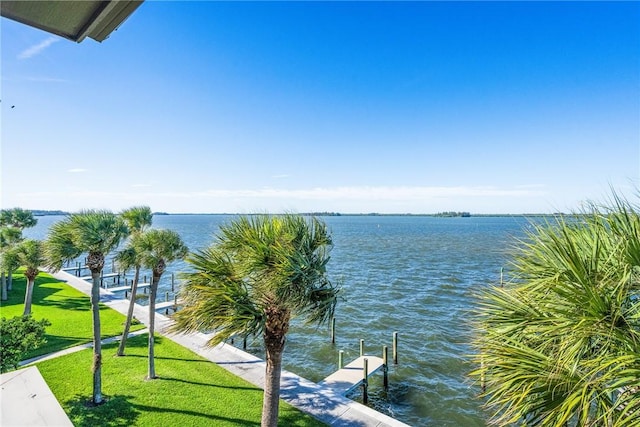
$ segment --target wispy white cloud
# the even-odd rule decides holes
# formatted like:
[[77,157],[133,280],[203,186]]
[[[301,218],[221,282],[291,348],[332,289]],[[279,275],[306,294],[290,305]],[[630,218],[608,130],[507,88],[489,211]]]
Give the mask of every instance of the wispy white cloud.
[[[530,206],[539,206],[551,196],[547,187],[522,188],[518,187],[468,186],[448,187],[388,186],[345,186],[337,187],[298,189],[272,188],[254,189],[216,189],[197,191],[154,191],[144,188],[127,191],[97,191],[76,189],[22,193],[16,202],[27,201],[44,206],[53,206],[57,209],[74,210],[90,207],[117,210],[136,204],[144,203],[156,210],[171,212],[235,212],[332,211],[349,213],[366,212],[397,213],[433,213],[445,210],[466,210],[475,213],[511,213],[534,212]],[[545,212],[538,208],[535,212]]]
[[87,172],[87,169],[81,168],[71,168],[73,169],[69,169],[68,172],[73,173],[82,173]]
[[545,190],[537,186],[530,188],[517,187],[513,188],[503,188],[486,186],[466,187],[462,186],[456,187],[430,187],[402,186],[398,187],[386,186],[373,187],[367,186],[349,187],[318,188],[295,190],[272,188],[267,188],[256,190],[210,190],[202,192],[188,192],[175,194],[184,197],[218,197],[251,198],[305,199],[316,200],[339,200],[346,199],[351,200],[355,199],[364,200],[422,200],[429,198],[462,197],[520,197],[541,196],[545,194]]
[[[389,186],[371,187],[363,186],[361,187],[344,187],[303,189],[297,190],[272,188],[235,190],[223,189],[215,189],[202,191],[152,192],[131,194],[124,192],[73,191],[59,194],[74,196],[87,197],[121,198],[146,196],[158,198],[185,199],[273,199],[304,200],[354,200],[405,201],[446,198],[519,197],[542,197],[548,193],[542,188],[530,189],[518,188],[503,188],[487,186],[465,187],[414,187],[408,186],[393,187]],[[133,187],[148,187],[148,184],[134,184]],[[83,168],[69,171],[84,171]]]
[[41,53],[50,46],[56,42],[57,42],[61,39],[51,36],[41,42],[26,49],[18,54],[18,59],[28,59],[33,57]]

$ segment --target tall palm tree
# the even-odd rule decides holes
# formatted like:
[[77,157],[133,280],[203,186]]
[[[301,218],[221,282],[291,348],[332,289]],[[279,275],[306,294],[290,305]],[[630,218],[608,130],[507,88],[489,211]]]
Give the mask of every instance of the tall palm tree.
[[157,293],[157,289],[162,275],[165,271],[166,265],[176,260],[184,258],[188,254],[188,249],[184,244],[178,233],[171,230],[164,230],[152,229],[133,236],[131,244],[135,251],[141,266],[151,269],[152,273],[152,278],[150,286],[149,309],[148,368],[147,378],[152,379],[156,378],[155,370],[154,347],[155,319],[155,308]]
[[235,335],[262,335],[266,352],[266,371],[261,426],[277,426],[282,356],[291,318],[302,315],[309,323],[324,324],[333,314],[340,289],[328,280],[326,269],[332,241],[324,223],[314,218],[307,220],[299,215],[287,214],[282,216],[243,216],[222,227],[214,243],[206,249],[189,255],[187,259],[194,271],[182,275],[184,279],[180,294],[185,307],[174,315],[176,322],[172,330],[190,332],[201,330],[216,330],[208,345],[215,345]]
[[27,285],[25,295],[25,299],[23,316],[31,314],[31,310],[33,291],[35,280],[39,272],[39,267],[45,263],[44,253],[41,242],[32,239],[28,239],[23,241],[15,247],[15,252],[18,263],[26,268],[25,273],[27,280]]
[[9,277],[9,281],[11,283],[12,273],[17,267],[14,254],[12,254],[11,250],[22,238],[22,234],[20,229],[15,227],[6,225],[0,228],[0,258],[1,290],[1,300],[7,300],[8,296],[8,292],[11,288],[10,284],[7,283],[7,276]]
[[65,262],[73,260],[87,253],[87,266],[91,272],[92,278],[91,305],[92,309],[93,335],[93,390],[92,399],[94,404],[99,404],[103,402],[101,387],[101,368],[102,364],[100,316],[99,312],[100,290],[100,279],[105,261],[105,255],[114,250],[126,235],[127,229],[122,219],[111,212],[103,210],[89,210],[73,214],[51,226],[45,245],[46,266],[55,271],[59,270]]
[[[125,351],[126,344],[133,316],[140,274],[140,263],[136,255],[135,248],[130,244],[116,255],[116,261],[122,270],[127,270],[133,267],[135,272],[132,284],[131,293],[131,297],[129,305],[123,333],[117,352],[117,356],[123,356]],[[153,215],[150,208],[146,206],[137,206],[124,210],[120,214],[127,226],[131,236],[138,235],[148,228],[152,223]]]
[[559,217],[556,222],[538,225],[513,255],[513,280],[504,287],[491,286],[480,294],[476,345],[476,360],[480,366],[473,374],[484,383],[486,403],[493,411],[493,421],[500,425],[522,423],[532,426],[636,426],[640,415],[640,215],[632,205],[616,197],[612,207],[599,208],[595,206],[588,212],[568,219]]

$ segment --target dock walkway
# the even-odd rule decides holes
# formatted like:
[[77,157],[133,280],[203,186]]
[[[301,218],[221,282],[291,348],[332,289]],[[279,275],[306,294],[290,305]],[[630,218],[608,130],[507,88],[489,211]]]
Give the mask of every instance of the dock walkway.
[[364,358],[368,361],[368,377],[375,373],[379,370],[383,368],[384,364],[383,359],[377,356],[365,355],[359,357],[345,366],[327,377],[318,384],[321,386],[326,387],[339,394],[345,395],[362,384],[364,377]]
[[[120,276],[122,274],[118,273],[106,273],[108,274],[103,274],[99,277],[102,279],[111,278],[115,278]],[[79,278],[86,281],[92,280],[92,276],[90,275],[86,276],[83,276]]]
[[[132,285],[126,285],[124,286],[108,287],[107,289],[111,292],[116,292],[131,291]],[[149,283],[139,283],[137,286],[137,290],[146,289],[144,288],[149,288],[151,284]]]

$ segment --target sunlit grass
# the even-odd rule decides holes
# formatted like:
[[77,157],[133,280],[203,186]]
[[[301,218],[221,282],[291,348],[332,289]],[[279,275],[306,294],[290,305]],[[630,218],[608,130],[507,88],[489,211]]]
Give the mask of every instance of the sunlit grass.
[[[215,364],[206,360],[166,338],[156,336],[156,371],[159,377],[154,380],[145,380],[147,369],[147,334],[129,339],[126,357],[114,357],[117,347],[115,343],[103,346],[103,392],[108,402],[98,407],[88,406],[91,394],[91,358],[87,350],[39,363],[37,366],[75,426],[259,426],[262,406],[262,390],[233,375]],[[323,426],[324,424],[281,401],[280,410],[280,424],[288,426]]]
[[[40,273],[36,279],[33,295],[32,315],[35,320],[46,318],[52,323],[46,329],[46,344],[28,354],[25,358],[33,357],[53,352],[92,341],[93,334],[90,297],[45,273]],[[13,275],[13,289],[9,293],[9,299],[0,303],[0,317],[9,318],[22,315],[24,307],[24,301],[26,281],[21,269]],[[101,333],[103,338],[115,336],[122,334],[125,316],[101,304]],[[132,331],[145,327],[142,325],[132,325]]]

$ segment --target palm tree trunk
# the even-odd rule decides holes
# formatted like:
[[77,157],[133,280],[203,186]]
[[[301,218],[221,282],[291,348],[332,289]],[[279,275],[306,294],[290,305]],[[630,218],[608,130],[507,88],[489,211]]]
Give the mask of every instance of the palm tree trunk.
[[119,346],[117,353],[117,356],[124,356],[124,353],[129,332],[133,316],[136,298],[138,282],[139,280],[140,267],[136,265],[135,269],[135,273],[132,285],[130,301],[127,316],[123,333]]
[[93,403],[97,405],[103,402],[101,390],[101,367],[102,363],[101,346],[101,337],[100,314],[99,312],[101,271],[92,271],[92,280],[93,282],[91,294],[91,304],[93,320],[93,364],[92,368],[93,374]]
[[8,300],[7,283],[6,278],[4,270],[1,273],[1,295],[0,299],[3,301]]
[[35,279],[34,277],[28,277],[27,280],[27,286],[25,295],[25,299],[23,316],[31,314],[32,298]]
[[7,287],[8,291],[10,291],[12,290],[13,276],[12,271],[10,271],[8,272],[8,276]]
[[265,333],[266,365],[266,370],[261,423],[261,427],[277,427],[278,423],[279,401],[282,357],[285,341],[285,336],[273,336],[269,337]]
[[148,373],[147,378],[152,379],[156,378],[155,370],[154,349],[155,312],[157,288],[160,277],[153,274],[152,280],[150,288],[149,307],[149,311],[148,356]]

